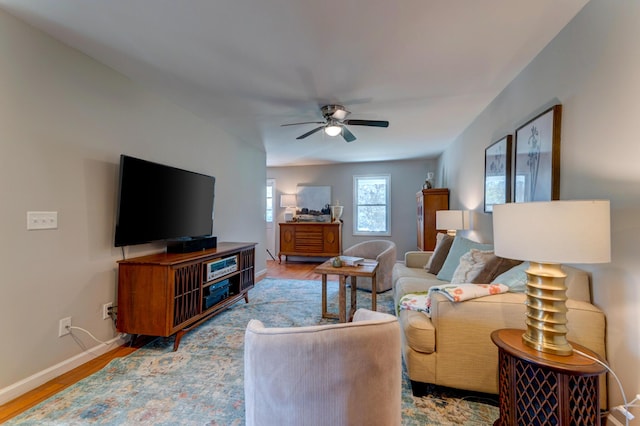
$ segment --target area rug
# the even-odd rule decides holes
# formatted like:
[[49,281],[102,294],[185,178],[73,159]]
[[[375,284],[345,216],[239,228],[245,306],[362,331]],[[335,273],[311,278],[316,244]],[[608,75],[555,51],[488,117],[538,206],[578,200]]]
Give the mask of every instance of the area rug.
[[[132,354],[112,361],[100,371],[73,385],[8,422],[12,425],[85,425],[89,424],[132,425],[244,425],[243,344],[245,327],[250,319],[260,319],[268,327],[291,327],[336,322],[321,318],[321,281],[289,280],[265,278],[249,294],[249,303],[239,302],[183,337],[178,351],[173,352],[173,339],[158,338]],[[435,388],[428,395],[418,398],[412,395],[409,381],[405,371],[403,379],[402,412],[403,425],[490,425],[500,414],[493,400],[486,403]],[[378,294],[378,311],[393,313],[393,302],[390,292]],[[335,312],[337,301],[337,282],[329,281],[328,286],[329,309]],[[371,307],[371,293],[358,290],[357,299],[358,307]]]

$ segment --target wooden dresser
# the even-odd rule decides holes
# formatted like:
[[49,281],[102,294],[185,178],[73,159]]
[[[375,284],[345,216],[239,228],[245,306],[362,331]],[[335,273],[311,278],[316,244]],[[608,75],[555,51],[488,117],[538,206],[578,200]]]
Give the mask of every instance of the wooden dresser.
[[342,250],[342,237],[341,222],[287,222],[279,224],[280,230],[280,241],[278,257],[280,262],[282,261],[281,256],[299,256],[330,257],[340,255]]
[[449,210],[449,190],[445,188],[438,188],[434,189],[426,189],[422,190],[416,194],[417,208],[417,246],[419,250],[430,251],[434,249],[436,241],[436,210]]

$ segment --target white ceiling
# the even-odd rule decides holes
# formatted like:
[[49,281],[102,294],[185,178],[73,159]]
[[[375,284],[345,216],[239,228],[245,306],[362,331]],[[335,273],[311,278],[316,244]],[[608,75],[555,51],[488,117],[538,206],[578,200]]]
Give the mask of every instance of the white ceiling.
[[[0,0],[1,8],[170,99],[244,141],[265,148],[268,166],[294,165],[436,157],[551,40],[589,0],[179,0]],[[320,105],[339,102],[351,111],[350,119],[390,120],[389,128],[349,126],[358,139],[350,144],[319,132],[301,141],[295,138],[317,126],[311,124],[287,127],[280,124],[321,120]]]

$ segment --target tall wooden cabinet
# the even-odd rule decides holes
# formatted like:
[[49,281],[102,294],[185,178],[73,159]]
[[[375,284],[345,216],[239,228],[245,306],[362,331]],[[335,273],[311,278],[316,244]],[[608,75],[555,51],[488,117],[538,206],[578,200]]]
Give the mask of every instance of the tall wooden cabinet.
[[145,335],[166,337],[176,334],[173,350],[177,350],[180,340],[183,334],[243,298],[248,304],[248,291],[254,287],[255,275],[254,267],[255,259],[255,243],[232,243],[220,242],[217,248],[189,253],[159,253],[119,261],[118,287],[117,326],[118,331],[135,335]]
[[436,210],[449,210],[449,190],[445,188],[438,188],[434,189],[424,189],[416,194],[417,208],[417,246],[419,250],[428,251],[435,249],[437,228],[436,227]]
[[330,257],[340,255],[342,250],[342,243],[341,222],[289,222],[285,223],[280,223],[280,244],[278,256],[281,263],[281,256],[299,256]]

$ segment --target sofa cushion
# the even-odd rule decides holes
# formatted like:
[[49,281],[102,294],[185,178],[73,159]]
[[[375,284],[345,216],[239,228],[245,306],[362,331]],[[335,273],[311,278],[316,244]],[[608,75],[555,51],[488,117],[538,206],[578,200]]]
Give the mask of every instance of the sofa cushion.
[[450,282],[454,273],[459,264],[461,257],[472,249],[485,250],[493,250],[493,246],[490,244],[481,244],[460,236],[456,236],[453,242],[446,259],[441,269],[437,275],[437,279]]
[[444,233],[438,233],[436,237],[436,245],[434,251],[429,260],[425,266],[425,270],[433,274],[438,274],[442,267],[444,263],[452,245],[454,237]]
[[[584,270],[576,268],[566,265],[562,265],[562,270],[567,274],[564,283],[567,288],[566,293],[567,298],[570,299],[592,303],[590,287],[590,278],[588,273]],[[526,272],[529,266],[529,262],[523,262],[500,275],[491,282],[504,284],[510,287],[510,292],[526,292],[527,277]]]
[[523,261],[504,258],[502,257],[496,256],[488,261],[483,270],[470,282],[478,284],[492,283],[495,278],[501,274],[522,263]]
[[527,281],[526,270],[529,266],[529,262],[524,262],[510,269],[496,277],[491,283],[498,283],[506,285],[509,287],[511,292],[526,292],[526,287]]
[[395,286],[399,280],[406,277],[413,278],[420,278],[422,279],[431,278],[435,279],[435,276],[431,274],[422,268],[415,268],[409,267],[402,263],[396,263],[393,268],[392,273],[392,278]]
[[471,249],[470,251],[461,256],[458,266],[455,270],[451,280],[451,284],[473,283],[473,281],[484,269],[488,262],[496,258],[493,250],[485,250]]

